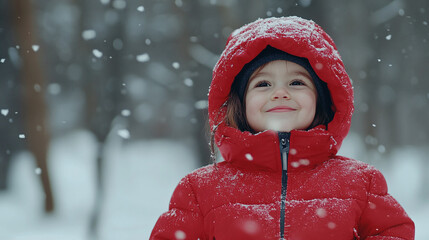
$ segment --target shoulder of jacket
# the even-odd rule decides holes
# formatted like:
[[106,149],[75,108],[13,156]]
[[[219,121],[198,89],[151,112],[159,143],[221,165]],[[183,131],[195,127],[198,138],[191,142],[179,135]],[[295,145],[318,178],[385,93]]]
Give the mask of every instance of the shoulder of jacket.
[[367,163],[352,159],[343,157],[340,158],[349,164],[352,170],[351,172],[360,176],[361,181],[366,185],[367,192],[377,195],[383,196],[387,194],[388,190],[387,183],[385,178],[382,172],[372,165]]
[[182,180],[183,181],[189,181],[190,185],[197,184],[201,184],[201,183],[213,181],[231,172],[231,167],[229,163],[225,162],[221,162],[216,164],[210,164],[199,168],[186,175]]
[[375,175],[381,174],[380,173],[380,171],[370,164],[361,161],[346,157],[337,155],[325,162],[329,166],[336,166],[341,168],[346,169],[356,174],[359,174],[369,178],[371,178]]
[[211,164],[195,169],[190,173],[185,176],[182,180],[183,181],[185,181],[192,185],[194,185],[196,183],[207,181],[213,179],[214,175],[216,175],[217,169],[218,167],[213,164]]

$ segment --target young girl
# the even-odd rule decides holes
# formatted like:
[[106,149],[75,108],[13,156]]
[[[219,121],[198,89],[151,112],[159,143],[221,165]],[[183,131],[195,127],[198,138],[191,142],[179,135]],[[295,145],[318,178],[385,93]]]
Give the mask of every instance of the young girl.
[[168,211],[159,218],[149,239],[205,239],[209,240],[240,239],[343,240],[350,239],[414,239],[414,224],[394,198],[388,194],[385,179],[379,171],[369,165],[336,154],[350,127],[353,108],[353,93],[351,83],[332,39],[314,22],[295,17],[260,19],[233,32],[229,38],[226,47],[214,69],[212,82],[209,93],[209,117],[213,138],[225,161],[198,169],[182,179],[173,194]]

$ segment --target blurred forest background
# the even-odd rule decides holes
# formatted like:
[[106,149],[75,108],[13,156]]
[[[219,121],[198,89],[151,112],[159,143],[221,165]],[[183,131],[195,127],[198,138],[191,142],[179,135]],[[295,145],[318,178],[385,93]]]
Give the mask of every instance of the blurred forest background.
[[[69,0],[0,0],[0,193],[4,194],[12,190],[9,183],[11,166],[17,154],[24,151],[31,153],[36,169],[28,174],[37,174],[43,194],[43,205],[39,206],[47,214],[56,212],[58,193],[52,190],[53,160],[48,157],[53,141],[82,128],[91,134],[95,142],[94,178],[96,202],[102,201],[104,188],[109,176],[103,171],[106,143],[112,134],[120,137],[122,146],[136,142],[169,139],[171,143],[186,142],[197,160],[196,167],[209,163],[209,152],[207,142],[207,95],[213,68],[225,45],[226,39],[233,30],[258,18],[295,15],[313,20],[328,32],[336,43],[354,85],[356,110],[353,118],[351,135],[359,146],[348,145],[349,152],[380,168],[389,169],[394,164],[389,157],[409,146],[422,157],[417,167],[418,173],[406,172],[398,177],[408,178],[412,175],[420,176],[416,203],[429,200],[429,162],[427,158],[429,133],[429,81],[428,77],[429,49],[429,0],[362,0],[358,1],[344,0],[313,1],[309,0],[136,0],[99,0],[95,1]],[[95,204],[88,225],[94,237],[99,222],[100,214],[99,204]],[[403,154],[402,162],[407,162],[407,155]],[[164,151],[169,151],[167,144]]]

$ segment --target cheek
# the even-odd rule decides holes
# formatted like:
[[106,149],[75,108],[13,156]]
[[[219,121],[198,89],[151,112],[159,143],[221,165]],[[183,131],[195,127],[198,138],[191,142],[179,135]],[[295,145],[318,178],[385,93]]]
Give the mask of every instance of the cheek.
[[247,121],[252,129],[256,130],[259,122],[260,112],[264,104],[262,97],[256,94],[250,94],[246,96],[246,107],[245,112]]
[[260,111],[264,104],[264,99],[260,96],[256,94],[250,94],[246,96],[246,115],[249,113],[254,113]]
[[316,94],[312,92],[307,92],[305,93],[300,95],[299,100],[301,107],[302,107],[310,111],[314,111],[315,113],[316,107],[316,103],[317,99],[316,98]]

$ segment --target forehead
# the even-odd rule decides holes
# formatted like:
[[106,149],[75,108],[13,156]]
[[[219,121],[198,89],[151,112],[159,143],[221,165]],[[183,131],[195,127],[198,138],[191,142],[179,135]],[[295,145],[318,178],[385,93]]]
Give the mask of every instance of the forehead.
[[308,73],[306,69],[300,65],[294,62],[283,60],[275,60],[263,65],[258,69],[255,72],[259,70],[260,72],[264,71],[279,70],[285,70],[291,72],[293,71],[300,72]]
[[255,76],[260,75],[275,73],[282,73],[291,74],[304,75],[310,78],[311,79],[310,75],[306,69],[300,65],[294,62],[283,60],[276,60],[267,63],[261,66],[254,71],[250,78],[251,81]]

